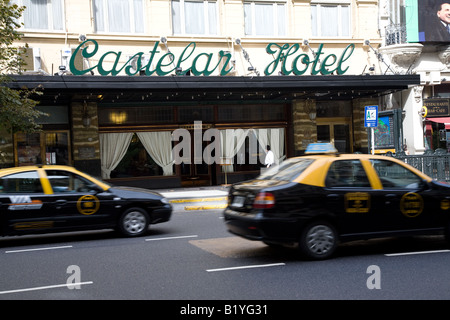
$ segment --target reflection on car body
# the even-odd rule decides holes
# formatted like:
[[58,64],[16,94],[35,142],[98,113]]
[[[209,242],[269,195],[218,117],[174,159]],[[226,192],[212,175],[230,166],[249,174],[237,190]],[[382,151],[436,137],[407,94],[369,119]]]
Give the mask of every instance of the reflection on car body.
[[383,156],[357,154],[341,155],[333,153],[328,155],[320,154],[311,154],[287,160],[253,180],[234,184],[230,189],[228,206],[223,213],[228,231],[248,239],[262,241],[270,245],[289,244],[297,244],[301,252],[310,258],[321,259],[330,257],[334,252],[339,242],[380,237],[430,234],[441,233],[449,234],[450,200],[450,186],[433,180],[414,168],[398,160]]
[[144,234],[147,230],[149,225],[169,221],[173,209],[166,199],[157,193],[143,189],[111,186],[100,180],[96,179],[69,166],[31,166],[0,169],[0,236],[23,234],[95,229],[116,228],[125,236],[138,236]]

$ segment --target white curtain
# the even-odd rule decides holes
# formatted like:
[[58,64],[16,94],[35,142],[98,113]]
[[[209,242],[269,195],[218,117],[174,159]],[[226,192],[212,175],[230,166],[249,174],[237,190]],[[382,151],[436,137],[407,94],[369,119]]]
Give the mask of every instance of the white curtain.
[[205,34],[205,28],[204,21],[205,23],[204,12],[204,6],[203,2],[189,1],[184,1],[185,19],[185,30],[187,34]]
[[24,0],[23,5],[27,8],[24,12],[24,22],[25,28],[30,29],[48,29],[49,25],[48,21],[47,0]]
[[275,164],[279,164],[285,157],[284,152],[284,128],[270,128],[268,129],[264,128],[262,129],[252,129],[255,133],[258,140],[260,157],[260,162],[264,163],[266,152],[266,148],[269,144],[274,155]]
[[273,129],[269,129],[269,144],[274,154],[275,164],[278,164],[284,160],[285,156],[284,149],[285,133],[285,129],[283,128],[271,128]]
[[127,33],[131,32],[129,20],[130,20],[130,13],[129,0],[108,0],[108,11],[109,31],[112,32],[127,32]]
[[[233,159],[240,149],[244,143],[249,130],[237,129],[238,130],[230,129],[226,129],[224,130],[220,130],[221,145],[222,149],[221,158],[225,158],[227,161],[231,161],[231,165],[222,166],[222,172],[233,172],[234,170],[233,163]],[[239,164],[239,158],[238,161]]]
[[100,133],[100,147],[101,165],[102,179],[109,179],[111,171],[115,169],[122,159],[126,153],[133,135],[133,133]]
[[163,131],[165,132],[140,132],[136,133],[148,153],[152,158],[163,170],[163,175],[174,175],[173,166],[174,162],[172,152],[171,132]]

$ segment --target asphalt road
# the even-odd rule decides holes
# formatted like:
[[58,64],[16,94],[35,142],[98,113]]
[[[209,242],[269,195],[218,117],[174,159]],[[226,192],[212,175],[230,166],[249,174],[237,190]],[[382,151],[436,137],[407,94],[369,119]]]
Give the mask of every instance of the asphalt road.
[[[309,261],[301,260],[294,249],[284,248],[279,250],[268,247],[261,243],[241,239],[228,233],[225,228],[220,210],[205,210],[177,210],[169,222],[152,226],[147,235],[137,238],[122,238],[112,231],[66,233],[62,234],[1,238],[0,243],[0,300],[72,300],[76,299],[91,300],[115,299],[124,300],[162,300],[179,301],[171,311],[176,313],[189,312],[182,307],[190,302],[190,307],[194,306],[196,301],[206,300],[218,303],[215,312],[224,314],[226,301],[256,301],[261,304],[276,300],[371,300],[450,299],[450,252],[441,237],[426,237],[361,241],[342,245],[333,259],[322,261]],[[229,312],[241,312],[235,308]],[[198,312],[203,310],[191,309]]]

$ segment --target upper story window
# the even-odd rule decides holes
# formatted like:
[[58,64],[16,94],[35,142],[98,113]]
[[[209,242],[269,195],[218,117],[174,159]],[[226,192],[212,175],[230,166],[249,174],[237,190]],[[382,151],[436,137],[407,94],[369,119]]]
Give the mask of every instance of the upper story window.
[[286,36],[286,6],[285,2],[262,2],[253,1],[244,3],[244,16],[245,34],[252,36]]
[[64,12],[63,8],[64,2],[63,0],[15,0],[13,2],[21,6],[25,6],[26,8],[20,20],[24,25],[24,29],[32,30],[60,31],[64,30]]
[[172,0],[172,14],[173,34],[177,35],[182,34],[209,35],[218,35],[218,7],[216,1],[206,0]]
[[311,6],[311,15],[312,35],[319,37],[349,37],[351,30],[351,10],[350,1],[334,0],[329,0],[327,1],[312,1]]
[[144,33],[144,0],[93,0],[93,10],[95,31],[101,33]]

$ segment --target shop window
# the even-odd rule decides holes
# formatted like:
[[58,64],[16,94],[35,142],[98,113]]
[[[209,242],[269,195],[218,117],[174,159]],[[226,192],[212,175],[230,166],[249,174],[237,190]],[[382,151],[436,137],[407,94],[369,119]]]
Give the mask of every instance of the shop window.
[[336,101],[332,103],[328,101],[316,101],[316,114],[318,118],[344,117],[351,117],[352,113],[351,102],[347,101]]
[[195,121],[212,122],[214,119],[214,110],[212,106],[185,106],[178,108],[178,121],[182,123],[192,123]]
[[64,30],[64,12],[63,8],[64,2],[63,0],[15,0],[14,2],[21,6],[25,6],[26,8],[20,21],[24,24],[24,29],[33,30],[37,30],[60,31]]
[[329,1],[314,1],[311,5],[311,17],[312,35],[318,37],[350,37],[351,13],[350,1],[333,1],[339,4],[329,4]]
[[99,125],[103,126],[112,125],[135,125],[152,124],[169,123],[173,122],[174,117],[173,106],[144,106],[142,107],[123,107],[119,108],[101,107],[99,109]]
[[184,34],[207,35],[218,35],[218,11],[217,2],[208,0],[201,1],[195,0],[172,0],[172,17],[173,35]]
[[134,134],[129,145],[127,150],[125,154],[117,166],[111,172],[110,177],[113,178],[141,177],[142,176],[162,176],[163,172],[162,168],[157,164],[147,152],[144,146],[137,135]]
[[93,10],[95,31],[101,33],[106,33],[110,32],[119,33],[144,33],[144,0],[93,0]]
[[245,107],[242,105],[226,105],[218,107],[218,120],[221,122],[231,122],[254,121],[281,121],[285,120],[284,105],[271,105],[245,105]]
[[283,2],[260,2],[252,1],[244,3],[244,18],[245,34],[253,36],[286,36],[286,16],[286,4]]
[[21,166],[43,164],[51,164],[70,165],[71,161],[70,154],[69,134],[68,131],[43,131],[45,132],[33,133],[19,133],[15,134],[16,165]]

